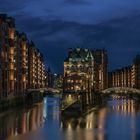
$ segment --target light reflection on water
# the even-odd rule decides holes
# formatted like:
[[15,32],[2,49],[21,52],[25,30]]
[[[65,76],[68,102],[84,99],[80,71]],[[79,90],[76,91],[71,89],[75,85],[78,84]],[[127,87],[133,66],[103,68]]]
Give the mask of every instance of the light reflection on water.
[[9,112],[4,115],[0,116],[0,140],[39,140],[97,140],[140,140],[140,112],[139,105],[132,100],[128,99],[114,99],[108,100],[107,104],[95,110],[87,115],[83,117],[77,118],[72,118],[61,116],[60,111],[59,105],[60,101],[59,98],[50,98],[46,97],[42,103],[40,103],[29,109],[22,109],[17,111]]

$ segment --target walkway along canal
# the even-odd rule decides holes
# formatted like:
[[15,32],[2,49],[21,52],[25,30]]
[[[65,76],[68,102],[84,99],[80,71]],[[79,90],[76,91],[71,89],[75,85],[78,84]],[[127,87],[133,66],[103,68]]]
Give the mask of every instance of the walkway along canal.
[[90,92],[92,93],[84,92],[80,92],[76,93],[63,93],[62,96],[62,102],[61,107],[62,105],[61,111],[62,115],[67,115],[74,116],[76,115],[77,117],[82,115],[86,113],[88,111],[94,107],[95,107],[102,104],[102,102],[101,93],[97,92]]

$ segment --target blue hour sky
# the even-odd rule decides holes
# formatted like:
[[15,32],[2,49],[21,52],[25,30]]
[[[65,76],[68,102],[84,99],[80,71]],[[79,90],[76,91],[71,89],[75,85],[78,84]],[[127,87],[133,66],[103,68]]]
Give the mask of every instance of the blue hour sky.
[[95,49],[101,48],[105,48],[108,50],[109,58],[109,65],[110,69],[114,69],[123,66],[131,65],[132,60],[135,55],[140,52],[140,0],[14,0],[16,1],[8,0],[0,0],[0,13],[6,13],[10,16],[15,17],[16,21],[16,25],[19,31],[23,31],[27,34],[29,39],[33,40],[38,48],[43,52],[47,66],[49,66],[56,72],[63,72],[63,61],[67,55],[68,49],[73,47],[80,46],[86,48],[91,48]]

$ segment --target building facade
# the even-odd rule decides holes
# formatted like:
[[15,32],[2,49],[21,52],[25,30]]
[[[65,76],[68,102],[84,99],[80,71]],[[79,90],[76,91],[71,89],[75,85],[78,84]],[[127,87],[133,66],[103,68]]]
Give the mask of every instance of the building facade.
[[109,74],[109,87],[131,87],[131,67],[123,67],[125,68],[118,69],[110,73]]
[[14,68],[17,69],[16,79],[17,85],[17,94],[19,94],[25,92],[26,89],[29,88],[28,83],[28,61],[29,63],[28,58],[29,57],[28,53],[29,49],[28,51],[29,46],[28,45],[28,41],[27,37],[25,33],[22,33],[17,35],[18,39],[16,46],[17,50],[16,58],[17,66]]
[[94,50],[92,51],[93,55],[95,62],[94,60],[95,64],[94,66],[95,70],[94,70],[95,72],[95,84],[96,88],[95,89],[99,91],[103,90],[108,88],[108,58],[107,51],[104,49],[97,49],[99,50]]
[[92,90],[96,91],[100,91],[107,88],[108,84],[107,82],[108,80],[108,70],[107,52],[104,50],[92,50],[80,48],[75,48],[77,49],[70,49],[67,59],[64,62],[64,92],[72,93],[79,92],[91,92]]
[[16,59],[17,49],[15,45],[16,40],[17,42],[15,27],[15,20],[13,18],[9,17],[6,16],[8,15],[2,14],[4,15],[0,15],[0,50],[1,53],[0,58],[0,65],[1,63],[0,71],[0,75],[1,81],[0,79],[1,91],[1,98],[2,96],[5,97],[10,96],[15,92],[16,94],[16,73],[17,73],[15,68],[17,64]]
[[124,67],[120,69],[115,70],[109,73],[109,87],[126,87],[140,89],[140,55],[138,55],[134,58],[132,66],[126,67]]
[[75,93],[85,91],[91,91],[94,85],[93,86],[94,80],[94,59],[91,51],[87,49],[75,48],[77,49],[71,50],[70,50],[68,58],[65,60],[64,65],[64,92]]
[[131,76],[132,74],[132,87],[138,89],[140,89],[140,55],[138,55],[134,58],[133,62]]
[[9,97],[8,98],[25,93],[26,90],[32,88],[40,88],[45,86],[45,71],[44,60],[43,56],[35,46],[33,47],[32,43],[29,42],[27,37],[25,33],[20,33],[16,30],[14,18],[10,17],[9,17],[5,14],[0,14],[0,99]]
[[63,88],[63,75],[61,74],[54,74],[54,88]]

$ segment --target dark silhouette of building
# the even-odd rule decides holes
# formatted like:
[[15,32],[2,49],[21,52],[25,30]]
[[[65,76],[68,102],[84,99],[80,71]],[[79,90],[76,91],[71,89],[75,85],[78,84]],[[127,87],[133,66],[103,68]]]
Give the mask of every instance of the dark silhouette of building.
[[49,87],[53,88],[54,86],[54,74],[51,70],[50,67],[49,67],[46,73],[47,75],[47,83],[48,87]]

